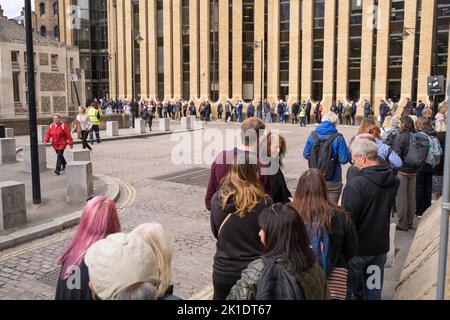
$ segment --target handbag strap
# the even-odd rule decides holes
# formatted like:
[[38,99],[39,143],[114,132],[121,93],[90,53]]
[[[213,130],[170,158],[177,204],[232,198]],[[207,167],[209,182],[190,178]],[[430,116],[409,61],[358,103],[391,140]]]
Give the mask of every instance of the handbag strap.
[[230,213],[224,220],[220,226],[218,234],[219,237],[220,235],[220,234],[225,224],[230,218],[232,214]]

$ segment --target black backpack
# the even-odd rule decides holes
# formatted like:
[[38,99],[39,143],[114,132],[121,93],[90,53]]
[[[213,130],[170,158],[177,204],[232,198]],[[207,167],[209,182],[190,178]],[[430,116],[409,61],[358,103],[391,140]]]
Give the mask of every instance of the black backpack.
[[405,166],[409,168],[420,169],[425,162],[427,158],[429,150],[430,144],[428,136],[418,133],[411,133],[409,137],[409,147],[407,155],[404,161]]
[[312,134],[313,140],[313,144],[310,157],[308,161],[309,167],[311,169],[319,169],[324,176],[326,180],[330,179],[333,175],[335,168],[335,161],[332,149],[332,142],[342,135],[338,133],[333,134],[327,139],[319,139],[317,132],[313,131]]
[[274,257],[262,257],[265,266],[259,281],[258,284],[255,299],[258,300],[304,300],[304,296],[302,291],[294,276],[283,267],[277,263]]

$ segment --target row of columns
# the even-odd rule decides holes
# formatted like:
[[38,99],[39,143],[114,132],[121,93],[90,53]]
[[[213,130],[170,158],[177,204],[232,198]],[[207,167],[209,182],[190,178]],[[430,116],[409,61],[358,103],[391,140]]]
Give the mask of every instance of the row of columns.
[[[363,7],[361,53],[360,105],[373,96],[375,102],[387,98],[391,7],[390,1],[378,1],[377,14],[378,19],[374,19],[374,0],[362,0]],[[334,0],[325,0],[324,60],[323,79],[323,105],[331,105],[334,90],[337,99],[347,103],[348,82],[350,18],[350,0],[339,2],[338,11]],[[289,103],[297,99],[308,100],[312,93],[313,65],[314,0],[291,0],[290,5],[290,56]],[[242,0],[232,0],[232,53],[229,57],[229,0],[218,0],[219,10],[219,98],[222,103],[230,99],[233,103],[242,99],[242,67],[243,55],[242,46],[243,18]],[[190,22],[190,98],[196,103],[206,100],[210,95],[210,34],[211,24],[209,0],[189,0]],[[182,16],[182,0],[164,0],[164,99],[181,98],[183,89]],[[140,1],[140,32],[144,40],[141,46],[141,85],[140,92],[143,97],[156,98],[158,93],[157,74],[157,23],[156,0]],[[131,0],[117,0],[117,8],[109,7],[110,30],[117,28],[118,44],[113,37],[109,38],[110,51],[117,50],[119,86],[120,96],[131,97],[131,47],[132,7]],[[268,28],[267,95],[270,102],[278,98],[279,89],[280,33],[280,0],[268,0]],[[410,30],[411,35],[404,37],[402,70],[401,105],[411,96],[413,82],[414,50],[416,28],[417,0],[405,0],[405,15],[404,26]],[[433,19],[424,18],[421,23],[420,54],[418,73],[418,100],[428,101],[427,90],[427,77],[431,74]],[[259,41],[264,35],[265,1],[255,1],[255,40]],[[254,101],[260,101],[262,56],[256,51],[254,57]],[[434,0],[422,0],[422,17],[434,17]],[[373,52],[374,31],[373,22],[377,23],[376,52]],[[229,88],[229,59],[232,59],[232,88]],[[115,70],[114,56],[110,61],[110,70]],[[114,84],[111,80],[111,96],[115,96]],[[375,71],[375,81],[371,81],[374,67]],[[340,20],[336,29],[336,15]],[[338,40],[336,53],[335,46],[336,36]],[[376,54],[376,65],[372,64]],[[114,79],[114,71],[109,74]]]

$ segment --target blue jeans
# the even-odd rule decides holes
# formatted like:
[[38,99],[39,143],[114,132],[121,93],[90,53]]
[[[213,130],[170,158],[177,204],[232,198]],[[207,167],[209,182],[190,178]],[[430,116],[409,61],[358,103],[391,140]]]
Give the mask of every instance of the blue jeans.
[[262,112],[258,111],[256,113],[256,117],[260,119],[262,119]]
[[243,116],[242,118],[243,114],[241,113],[237,113],[237,121],[240,123],[244,122],[243,121]]
[[384,269],[387,257],[387,254],[376,256],[356,256],[350,260],[347,266],[348,268],[348,283],[347,298],[350,300],[381,300],[384,276]]
[[272,117],[272,113],[270,112],[269,112],[265,114],[265,118],[264,121],[270,123],[274,122],[273,121]]

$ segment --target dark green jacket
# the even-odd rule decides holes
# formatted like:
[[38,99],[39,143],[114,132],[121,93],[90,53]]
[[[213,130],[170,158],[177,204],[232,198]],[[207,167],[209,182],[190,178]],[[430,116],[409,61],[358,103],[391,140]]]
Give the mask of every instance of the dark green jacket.
[[[297,275],[294,275],[303,292],[305,300],[329,300],[331,299],[326,277],[319,265],[316,264],[315,266],[307,271]],[[258,283],[264,268],[264,264],[261,258],[260,258],[249,264],[249,266],[241,273],[241,279],[235,284],[227,298],[227,300],[255,300]],[[292,273],[290,265],[286,260],[278,259],[276,260],[288,271]]]

